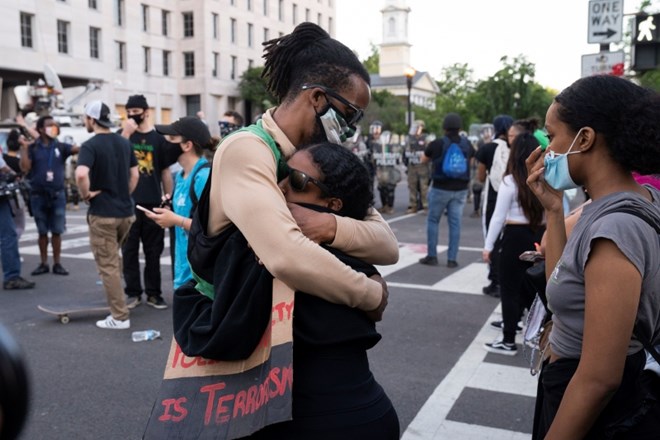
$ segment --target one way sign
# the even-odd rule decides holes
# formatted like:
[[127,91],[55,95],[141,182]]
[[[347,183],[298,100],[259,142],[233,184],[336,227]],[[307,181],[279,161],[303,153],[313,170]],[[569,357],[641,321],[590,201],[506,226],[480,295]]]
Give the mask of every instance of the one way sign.
[[615,43],[621,41],[622,37],[623,21],[623,0],[591,0],[589,3],[588,41],[588,43],[599,44]]

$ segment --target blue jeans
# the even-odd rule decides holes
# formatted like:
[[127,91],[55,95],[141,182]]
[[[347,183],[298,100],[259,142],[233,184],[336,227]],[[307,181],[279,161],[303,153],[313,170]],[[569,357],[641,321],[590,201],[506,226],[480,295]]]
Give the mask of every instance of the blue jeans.
[[451,191],[441,190],[433,187],[429,189],[427,197],[428,201],[427,234],[427,255],[433,257],[437,257],[437,249],[439,222],[443,213],[447,210],[448,217],[449,233],[448,261],[456,261],[459,246],[462,215],[467,196],[468,190]]
[[0,200],[0,249],[3,272],[3,281],[7,282],[20,276],[21,265],[18,247],[18,240],[9,200]]

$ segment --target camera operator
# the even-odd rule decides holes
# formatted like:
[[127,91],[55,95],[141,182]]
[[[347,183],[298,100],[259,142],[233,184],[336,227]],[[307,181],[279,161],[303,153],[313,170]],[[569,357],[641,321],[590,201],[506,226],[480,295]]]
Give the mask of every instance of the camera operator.
[[10,198],[10,202],[17,234],[19,240],[25,228],[26,217],[25,214],[25,208],[27,205],[29,210],[29,185],[27,181],[23,179],[23,174],[20,167],[20,161],[19,154],[21,143],[27,143],[29,142],[23,134],[17,129],[12,129],[7,137],[6,143],[8,152],[2,155],[6,163],[17,176],[17,183],[19,191],[15,193],[14,197]]
[[18,246],[18,238],[12,212],[11,199],[15,199],[17,186],[15,182],[17,176],[7,164],[3,158],[0,158],[0,253],[3,271],[3,288],[6,290],[15,290],[30,289],[34,287],[35,283],[24,279],[20,276],[21,270],[21,264]]

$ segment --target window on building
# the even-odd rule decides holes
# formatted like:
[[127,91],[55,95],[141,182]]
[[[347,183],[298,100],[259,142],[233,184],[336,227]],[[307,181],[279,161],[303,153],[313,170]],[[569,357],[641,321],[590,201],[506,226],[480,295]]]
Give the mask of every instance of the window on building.
[[332,34],[333,23],[333,19],[332,17],[328,17],[328,30],[327,28],[328,33]]
[[89,30],[90,54],[90,58],[97,59],[101,58],[100,57],[99,44],[101,40],[100,36],[101,32],[101,28],[90,27]]
[[186,95],[186,115],[194,115],[201,110],[201,95]]
[[148,32],[149,30],[149,6],[144,4],[141,5],[142,13],[142,28],[143,32]]
[[124,42],[116,41],[116,56],[117,54],[116,62],[116,66],[118,70],[126,70],[126,45]]
[[191,77],[195,75],[195,59],[194,52],[185,52],[183,53],[184,57],[184,76],[187,77]]
[[305,21],[307,22],[311,21],[310,20],[311,13],[309,8],[306,8],[305,11]]
[[98,9],[98,5],[97,0],[88,0],[88,7],[91,9]]
[[247,25],[247,33],[248,47],[253,47],[253,24],[249,23]]
[[212,66],[213,64],[212,72],[212,76],[217,78],[219,75],[219,53],[213,51],[212,56]]
[[268,0],[263,0],[263,14],[264,16],[268,16],[269,2]]
[[183,36],[186,37],[193,37],[194,35],[194,23],[193,12],[185,12],[181,15],[183,15]]
[[317,15],[317,25],[321,26],[322,24],[322,15],[323,14],[319,13]]
[[230,39],[231,43],[236,44],[236,35],[237,37],[236,30],[237,23],[236,19],[232,18],[230,20]]
[[248,59],[248,68],[251,69],[254,67],[254,60],[250,59]]
[[59,53],[68,54],[69,52],[69,47],[68,43],[69,39],[69,33],[70,23],[66,21],[61,20],[57,20],[57,31],[58,51]]
[[32,14],[21,12],[20,15],[21,41],[21,47],[33,48],[33,25],[34,15]]
[[231,56],[231,70],[230,77],[232,80],[236,79],[237,75],[237,57],[235,56]]
[[219,37],[219,15],[216,13],[212,13],[212,26],[213,38],[217,40]]
[[149,74],[151,71],[151,48],[149,47],[143,46],[143,70],[145,74]]
[[164,49],[163,54],[163,59],[162,57],[163,64],[162,69],[163,67],[163,76],[170,76],[170,68],[171,52]]
[[115,24],[120,27],[123,27],[125,22],[125,0],[115,0]]
[[270,40],[269,35],[269,30],[268,28],[264,28],[263,31],[263,41],[268,41]]
[[247,8],[248,11],[252,11],[252,0],[246,0],[246,4]]
[[294,3],[292,6],[292,22],[294,26],[297,25],[298,17],[298,8],[297,4]]
[[278,18],[280,21],[284,21],[284,4],[283,0],[278,0]]
[[166,10],[161,10],[161,14],[162,36],[168,36],[169,34],[169,28],[170,12]]
[[230,0],[230,4],[231,6],[235,6],[235,0]]

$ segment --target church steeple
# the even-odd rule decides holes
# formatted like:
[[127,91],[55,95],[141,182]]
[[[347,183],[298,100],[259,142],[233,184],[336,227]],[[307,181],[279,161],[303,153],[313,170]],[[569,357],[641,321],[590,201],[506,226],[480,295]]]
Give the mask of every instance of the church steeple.
[[406,4],[406,0],[385,0],[385,7],[381,10],[383,23],[382,43],[380,47],[380,58],[379,73],[381,77],[385,77],[402,76],[405,69],[410,67],[410,45],[408,41],[408,16],[411,10]]

